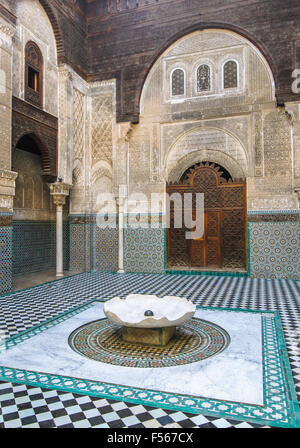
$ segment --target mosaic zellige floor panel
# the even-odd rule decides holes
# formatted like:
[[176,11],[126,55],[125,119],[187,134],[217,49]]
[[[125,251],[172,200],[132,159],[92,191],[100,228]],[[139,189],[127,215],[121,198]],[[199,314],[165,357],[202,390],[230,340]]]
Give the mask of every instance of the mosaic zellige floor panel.
[[[149,293],[160,295],[178,295],[187,297],[202,306],[264,310],[277,310],[280,316],[294,382],[299,399],[299,283],[287,280],[268,280],[224,277],[172,276],[168,275],[118,274],[93,272],[82,274],[14,293],[0,296],[0,328],[8,338],[94,299],[106,300],[116,295],[123,297],[130,293]],[[262,425],[251,422],[246,422],[238,418],[221,418],[217,416],[177,411],[111,399],[80,395],[73,392],[49,390],[43,388],[6,382],[0,382],[0,427],[176,427],[182,428],[195,427],[254,427]]]

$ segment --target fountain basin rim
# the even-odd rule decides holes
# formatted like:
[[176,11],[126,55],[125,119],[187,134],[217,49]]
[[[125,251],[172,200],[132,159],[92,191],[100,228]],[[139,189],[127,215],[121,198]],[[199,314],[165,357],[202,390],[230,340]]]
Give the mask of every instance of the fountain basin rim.
[[[196,311],[196,307],[193,303],[182,297],[168,296],[160,298],[154,295],[131,294],[124,299],[117,297],[105,302],[103,309],[104,313],[110,321],[123,326],[141,328],[158,328],[175,326],[180,325],[193,317]],[[151,309],[151,304],[155,316],[144,316],[144,311]]]

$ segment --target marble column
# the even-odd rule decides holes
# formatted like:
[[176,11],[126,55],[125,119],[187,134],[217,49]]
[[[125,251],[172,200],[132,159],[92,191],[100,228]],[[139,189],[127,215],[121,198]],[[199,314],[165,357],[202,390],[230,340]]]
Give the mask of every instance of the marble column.
[[56,277],[64,277],[63,266],[63,207],[66,201],[66,197],[69,196],[70,189],[72,188],[72,185],[61,182],[57,182],[49,185],[50,193],[56,206]]
[[127,185],[119,185],[119,196],[117,197],[118,213],[118,218],[119,240],[119,249],[118,254],[119,252],[118,272],[120,273],[124,273],[124,209],[126,201],[127,193]]

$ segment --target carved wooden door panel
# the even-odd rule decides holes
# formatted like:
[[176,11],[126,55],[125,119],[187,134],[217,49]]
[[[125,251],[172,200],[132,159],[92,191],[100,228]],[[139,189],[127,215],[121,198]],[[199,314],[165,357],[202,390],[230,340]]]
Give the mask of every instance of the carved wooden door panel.
[[214,211],[205,213],[205,220],[206,254],[206,267],[222,267],[221,254],[221,211]]
[[218,267],[218,268],[222,266],[221,247],[221,211],[210,211],[205,213],[205,230],[202,238],[196,238],[191,240],[190,247],[191,265],[197,267]]

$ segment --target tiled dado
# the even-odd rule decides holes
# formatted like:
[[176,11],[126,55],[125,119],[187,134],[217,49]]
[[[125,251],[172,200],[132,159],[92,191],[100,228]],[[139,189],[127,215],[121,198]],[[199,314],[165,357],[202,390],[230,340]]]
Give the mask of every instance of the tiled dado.
[[70,269],[78,271],[100,270],[114,272],[118,270],[118,228],[110,228],[105,225],[105,219],[101,225],[93,214],[88,216],[70,216]]
[[279,278],[300,279],[300,267],[299,263],[300,247],[300,212],[294,211],[258,212],[254,212],[248,213],[250,257],[250,265],[251,277],[266,278]]
[[0,214],[0,293],[2,293],[10,290],[12,285],[12,215],[8,214]]
[[[51,268],[55,268],[56,262],[56,222],[32,221],[13,221],[13,275],[18,275],[27,273],[43,271]],[[69,230],[68,222],[65,221],[63,231],[64,253],[64,269],[69,269]]]
[[164,264],[165,232],[162,222],[162,215],[150,215],[144,214],[132,215],[126,215],[126,221],[127,225],[124,231],[124,268],[126,272],[155,273],[164,273]]
[[[296,210],[255,212],[248,212],[250,265],[250,272],[252,277],[265,278],[281,278],[300,279],[299,257],[300,213]],[[96,216],[72,216],[71,221],[71,268],[75,270],[93,270],[118,271],[118,228],[106,228],[104,221],[102,225],[97,222]],[[161,273],[165,272],[164,264],[165,234],[161,220],[161,216],[152,217],[145,215],[129,215],[125,217],[124,242],[124,268],[126,272],[155,273]]]
[[[114,272],[118,270],[118,228],[110,228],[105,224],[105,220],[97,221],[96,216],[72,216],[70,219],[70,266],[72,270],[100,270]],[[164,272],[164,231],[161,224],[161,219],[156,217],[152,218],[155,228],[150,228],[150,218],[143,216],[135,218],[126,215],[125,219],[124,240],[124,268],[126,272],[136,272],[159,273]]]
[[164,273],[164,228],[138,228],[140,227],[132,228],[128,227],[124,232],[124,268],[126,272],[155,273]]

